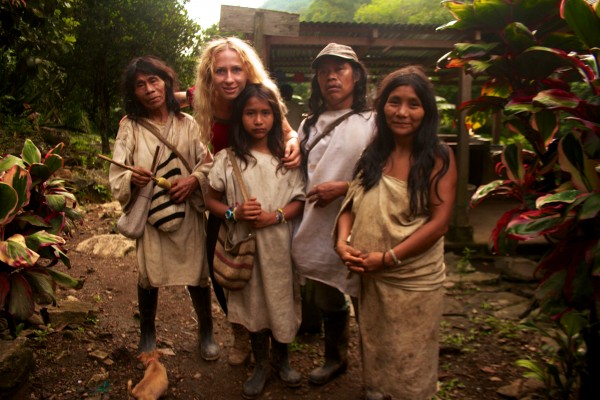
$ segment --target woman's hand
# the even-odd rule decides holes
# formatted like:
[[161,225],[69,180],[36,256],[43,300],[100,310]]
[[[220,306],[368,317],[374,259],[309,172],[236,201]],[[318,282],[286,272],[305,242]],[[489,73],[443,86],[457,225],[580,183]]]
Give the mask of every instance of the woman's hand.
[[345,195],[348,189],[348,183],[344,181],[334,181],[330,182],[325,182],[314,186],[307,194],[307,198],[310,203],[315,203],[315,207],[325,207],[338,197]]
[[143,187],[147,185],[152,179],[152,172],[144,168],[140,167],[135,167],[135,172],[134,170],[131,179],[131,183],[134,185],[138,187]]
[[293,136],[286,142],[285,147],[284,156],[282,159],[285,167],[289,169],[298,168],[301,164],[301,154],[299,140],[297,136]]
[[172,183],[168,193],[172,201],[177,204],[185,201],[193,192],[199,188],[199,184],[197,179],[193,176],[190,176],[186,178],[178,178]]
[[342,258],[344,261],[347,268],[352,271],[360,274],[378,271],[385,268],[384,261],[383,256],[384,258],[385,253],[381,252],[377,252],[361,253],[357,250],[350,248],[358,252],[358,254],[352,254],[348,256]]
[[254,198],[252,198],[247,201],[243,203],[235,208],[235,219],[249,222],[257,220],[262,212],[261,204]]
[[363,267],[361,265],[363,260],[361,257],[361,253],[360,250],[354,248],[345,242],[340,240],[336,245],[335,250],[338,255],[348,269],[353,270]]

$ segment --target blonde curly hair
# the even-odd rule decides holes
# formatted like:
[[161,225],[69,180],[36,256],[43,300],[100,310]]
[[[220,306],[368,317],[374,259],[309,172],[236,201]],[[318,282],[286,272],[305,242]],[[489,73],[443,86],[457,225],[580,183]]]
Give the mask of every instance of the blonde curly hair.
[[217,54],[228,49],[236,52],[239,56],[248,79],[247,83],[262,84],[275,93],[284,116],[287,110],[278,88],[267,72],[260,58],[253,47],[247,42],[236,37],[219,37],[208,42],[204,47],[198,62],[196,76],[193,104],[194,116],[198,122],[204,141],[209,142],[212,138],[212,126],[215,121],[215,108],[217,92],[214,86],[214,66]]

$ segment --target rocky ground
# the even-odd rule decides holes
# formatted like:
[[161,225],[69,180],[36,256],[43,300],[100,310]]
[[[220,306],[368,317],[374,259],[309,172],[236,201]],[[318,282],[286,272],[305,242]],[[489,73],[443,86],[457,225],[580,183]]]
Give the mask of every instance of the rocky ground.
[[[34,324],[20,334],[27,341],[23,346],[32,350],[35,363],[27,383],[15,391],[0,394],[0,398],[21,399],[127,399],[127,380],[137,382],[143,375],[142,365],[134,358],[138,339],[136,289],[137,275],[133,243],[116,235],[104,236],[112,232],[118,208],[111,204],[86,206],[84,219],[68,245],[72,266],[69,274],[86,279],[84,287],[78,291],[59,291],[59,310],[49,310],[50,327]],[[517,329],[520,317],[528,311],[535,285],[530,279],[534,263],[527,259],[499,258],[477,253],[468,259],[448,252],[446,258],[450,271],[446,285],[447,293],[441,339],[438,399],[463,399],[538,398],[539,385],[522,377],[524,370],[515,365],[516,360],[539,355],[541,339],[530,332]],[[216,362],[201,361],[197,350],[195,313],[184,288],[169,288],[160,290],[157,322],[159,340],[169,377],[168,399],[240,399],[241,385],[251,372],[251,366],[231,367],[226,362],[226,353],[232,339],[229,327],[217,303],[213,301],[216,337],[222,348],[222,357]],[[262,398],[267,399],[361,399],[362,393],[357,328],[354,322],[351,327],[350,368],[339,379],[323,387],[310,386],[307,381],[298,389],[288,389],[275,378],[270,381]],[[299,335],[291,347],[291,363],[305,375],[320,362],[322,355],[322,338],[318,335]],[[470,272],[466,260],[475,270]]]

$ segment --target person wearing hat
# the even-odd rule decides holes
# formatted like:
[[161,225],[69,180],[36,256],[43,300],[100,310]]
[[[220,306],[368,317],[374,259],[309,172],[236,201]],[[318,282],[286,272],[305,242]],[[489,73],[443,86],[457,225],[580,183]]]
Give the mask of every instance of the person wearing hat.
[[314,302],[323,315],[325,339],[325,360],[323,365],[310,372],[309,382],[319,385],[325,384],[346,370],[349,334],[349,306],[346,295],[356,300],[359,288],[359,277],[355,274],[349,274],[334,249],[331,234],[356,163],[364,149],[374,136],[375,127],[373,114],[368,108],[367,95],[367,72],[352,48],[343,44],[329,43],[313,60],[312,67],[315,72],[311,84],[311,95],[308,102],[309,114],[298,129],[301,145],[303,166],[306,173],[306,202],[302,220],[292,240],[292,257],[300,275],[312,281],[314,288]]

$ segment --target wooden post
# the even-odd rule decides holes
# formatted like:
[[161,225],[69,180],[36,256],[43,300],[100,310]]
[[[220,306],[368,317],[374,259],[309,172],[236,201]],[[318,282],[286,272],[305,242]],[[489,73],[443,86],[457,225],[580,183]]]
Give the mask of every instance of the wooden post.
[[253,35],[254,47],[267,68],[269,63],[267,38],[271,36],[284,37],[299,37],[299,14],[268,10],[225,5],[221,5],[220,26],[221,30],[225,31],[240,32]]
[[254,16],[254,26],[253,35],[254,45],[255,49],[265,65],[266,66],[268,65],[267,61],[267,57],[265,49],[265,36],[264,31],[265,17],[263,12],[257,10]]
[[[446,236],[449,241],[461,243],[468,243],[473,241],[473,227],[470,225],[468,211],[470,196],[468,188],[469,184],[469,148],[470,136],[465,124],[464,117],[464,112],[462,112],[460,118],[459,131],[456,156],[458,175],[456,191],[456,199],[452,221]],[[459,104],[471,99],[472,78],[462,71],[459,80]]]

